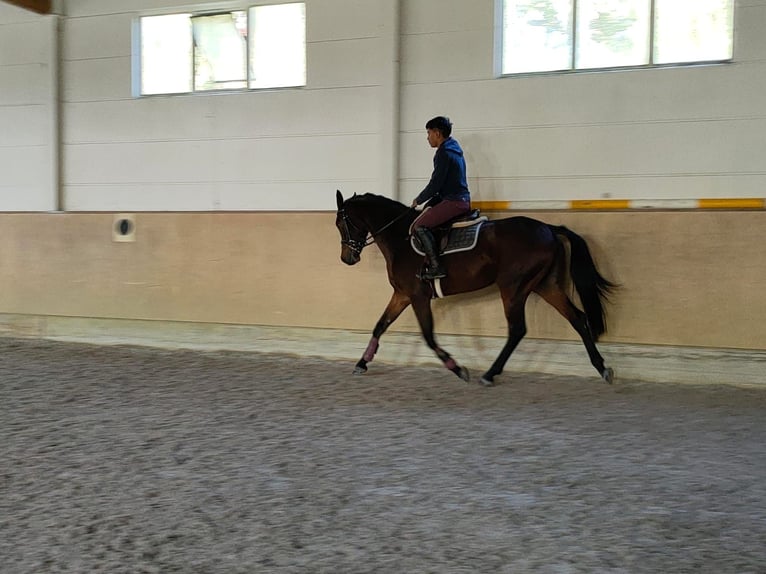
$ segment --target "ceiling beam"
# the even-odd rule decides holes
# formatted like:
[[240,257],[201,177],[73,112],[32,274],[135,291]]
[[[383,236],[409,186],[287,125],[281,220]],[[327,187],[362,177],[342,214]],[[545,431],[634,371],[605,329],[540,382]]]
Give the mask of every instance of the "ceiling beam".
[[50,14],[52,9],[52,0],[2,0],[8,3],[14,5],[42,14]]

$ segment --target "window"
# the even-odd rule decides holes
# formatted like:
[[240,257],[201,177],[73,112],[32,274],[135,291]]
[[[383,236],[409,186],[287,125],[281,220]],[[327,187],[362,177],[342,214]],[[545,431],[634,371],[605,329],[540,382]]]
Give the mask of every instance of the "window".
[[733,14],[734,0],[502,0],[502,36],[501,73],[509,74],[654,65],[728,60],[732,58]]
[[305,44],[305,4],[301,3],[255,6],[246,10],[207,14],[178,14],[142,17],[139,22],[140,44],[140,95],[183,93],[216,90],[272,88],[305,85],[306,71]]
[[243,89],[247,87],[247,38],[248,34],[247,17],[244,10],[230,13],[199,16],[191,17],[192,39],[193,37],[194,91],[226,89]]

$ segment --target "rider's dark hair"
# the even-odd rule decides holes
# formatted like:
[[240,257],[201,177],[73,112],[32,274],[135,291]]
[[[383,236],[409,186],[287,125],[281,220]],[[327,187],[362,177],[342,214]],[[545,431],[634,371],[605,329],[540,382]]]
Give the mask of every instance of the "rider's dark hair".
[[432,129],[437,130],[446,138],[450,137],[452,130],[452,124],[449,118],[445,116],[438,116],[433,118],[426,123],[426,129]]

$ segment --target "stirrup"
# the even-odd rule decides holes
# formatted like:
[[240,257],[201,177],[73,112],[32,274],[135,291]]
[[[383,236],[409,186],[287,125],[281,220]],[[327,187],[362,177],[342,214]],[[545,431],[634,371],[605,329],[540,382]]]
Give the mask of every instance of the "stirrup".
[[425,269],[421,275],[420,274],[420,279],[430,281],[447,277],[446,271],[442,267],[438,267],[434,269],[429,268]]

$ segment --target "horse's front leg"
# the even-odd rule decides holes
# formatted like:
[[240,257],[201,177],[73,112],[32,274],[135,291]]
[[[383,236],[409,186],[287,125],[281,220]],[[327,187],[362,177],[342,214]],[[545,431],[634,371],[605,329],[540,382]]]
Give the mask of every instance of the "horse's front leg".
[[436,354],[448,369],[465,381],[468,382],[470,378],[469,370],[459,365],[446,351],[437,344],[433,331],[433,317],[429,297],[420,297],[412,300],[413,309],[421,328],[422,334],[427,344]]
[[379,339],[410,303],[409,297],[399,292],[395,291],[381,317],[373,330],[372,336],[362,357],[357,363],[354,370],[354,374],[361,374],[367,372],[367,364],[372,361],[379,347]]

